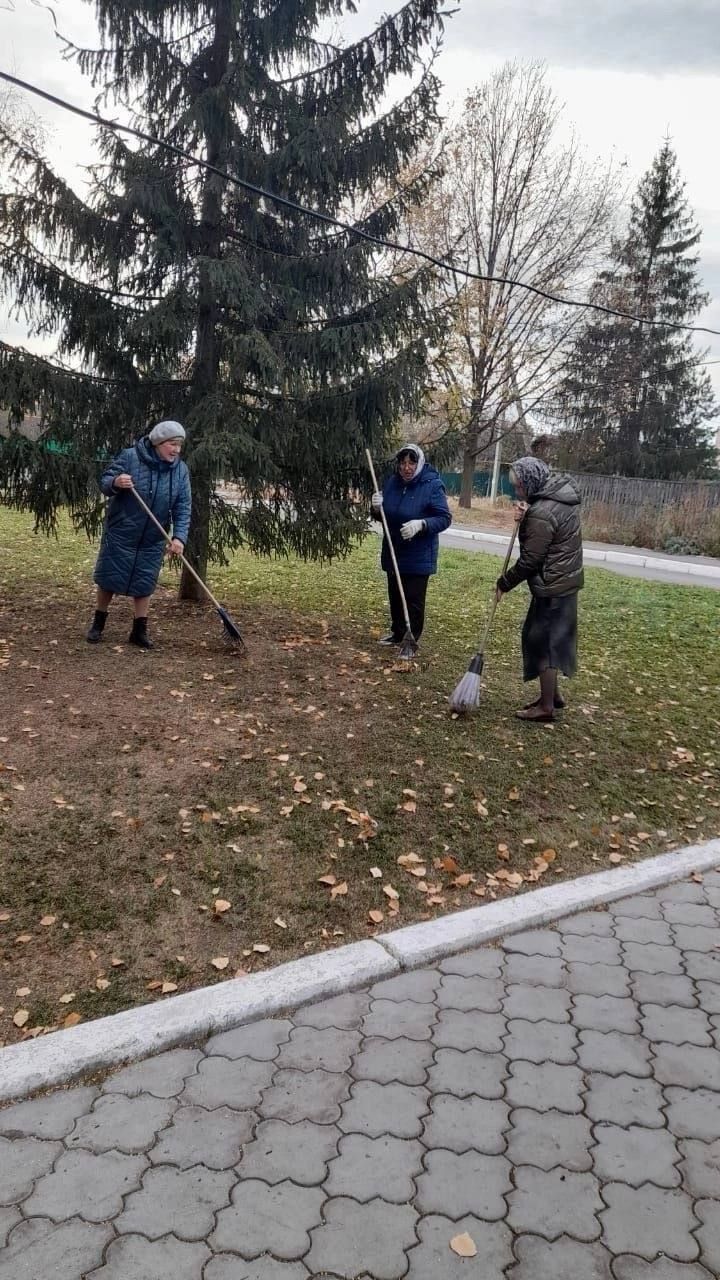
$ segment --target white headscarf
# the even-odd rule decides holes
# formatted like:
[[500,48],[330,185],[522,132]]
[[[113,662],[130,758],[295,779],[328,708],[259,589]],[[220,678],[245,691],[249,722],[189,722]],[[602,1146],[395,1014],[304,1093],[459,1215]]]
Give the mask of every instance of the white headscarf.
[[419,476],[424,466],[426,461],[424,453],[422,449],[419,445],[413,443],[404,444],[397,452],[395,458],[396,469],[402,455],[408,453],[416,458],[416,466],[412,478],[413,480]]

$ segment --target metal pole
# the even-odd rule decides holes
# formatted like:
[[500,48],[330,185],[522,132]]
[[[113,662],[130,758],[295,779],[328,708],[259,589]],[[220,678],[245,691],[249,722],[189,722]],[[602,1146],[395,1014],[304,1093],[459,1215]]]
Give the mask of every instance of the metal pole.
[[502,450],[502,437],[499,436],[495,445],[495,449],[491,488],[491,501],[497,502],[499,483]]

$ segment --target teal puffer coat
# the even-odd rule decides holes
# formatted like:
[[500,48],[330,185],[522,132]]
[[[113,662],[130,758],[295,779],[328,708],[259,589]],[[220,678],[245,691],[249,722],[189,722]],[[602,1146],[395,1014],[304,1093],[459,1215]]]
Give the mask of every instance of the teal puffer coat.
[[187,465],[179,459],[167,463],[159,457],[146,437],[116,456],[102,475],[100,486],[109,500],[100,550],[95,568],[94,581],[102,590],[138,598],[149,595],[155,590],[163,559],[165,543],[160,533],[129,490],[115,490],[112,483],[119,474],[126,473],[132,476],[134,487],[166,530],[186,545],[189,530],[191,511],[191,489]]

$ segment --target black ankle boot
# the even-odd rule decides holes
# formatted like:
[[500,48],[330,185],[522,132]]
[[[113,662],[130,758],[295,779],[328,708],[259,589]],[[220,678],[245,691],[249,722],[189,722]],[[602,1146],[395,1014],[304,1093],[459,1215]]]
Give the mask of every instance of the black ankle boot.
[[102,638],[105,625],[108,616],[106,611],[96,610],[94,616],[92,624],[86,634],[86,640],[90,643],[99,643]]
[[134,618],[132,629],[128,642],[129,643],[146,650],[152,649],[154,646],[147,633],[147,618]]

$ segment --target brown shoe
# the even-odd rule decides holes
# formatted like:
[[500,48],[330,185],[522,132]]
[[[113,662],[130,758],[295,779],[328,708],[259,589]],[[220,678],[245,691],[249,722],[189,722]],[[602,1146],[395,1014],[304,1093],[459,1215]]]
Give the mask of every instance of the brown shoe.
[[521,720],[539,723],[551,723],[555,721],[554,713],[545,711],[540,705],[532,705],[515,713],[516,717]]
[[[557,695],[554,700],[554,706],[555,710],[563,710],[566,706],[566,702],[562,695]],[[526,710],[541,706],[540,698],[537,699],[527,704],[524,704],[523,710]]]

